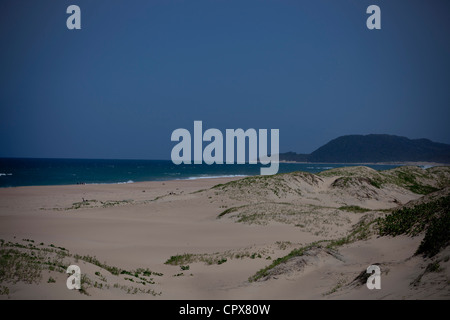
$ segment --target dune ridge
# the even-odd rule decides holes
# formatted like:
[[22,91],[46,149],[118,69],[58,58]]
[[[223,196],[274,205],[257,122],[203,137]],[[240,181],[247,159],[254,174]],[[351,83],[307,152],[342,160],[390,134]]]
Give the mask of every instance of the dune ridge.
[[[7,188],[0,190],[0,234],[2,255],[0,267],[0,298],[133,299],[356,299],[414,299],[429,298],[448,299],[450,295],[450,253],[445,231],[450,185],[450,167],[435,167],[423,169],[411,165],[385,171],[378,171],[361,166],[332,169],[316,174],[297,172],[276,175],[183,181],[147,182],[124,185],[87,185]],[[424,212],[422,220],[410,222],[421,226],[417,232],[388,233],[387,222],[409,218],[407,209],[413,212]],[[64,269],[70,264],[79,264],[84,276],[82,292],[66,290]],[[372,264],[378,264],[382,271],[382,290],[368,290],[365,285],[365,269]],[[438,250],[432,255],[416,252],[425,240]]]

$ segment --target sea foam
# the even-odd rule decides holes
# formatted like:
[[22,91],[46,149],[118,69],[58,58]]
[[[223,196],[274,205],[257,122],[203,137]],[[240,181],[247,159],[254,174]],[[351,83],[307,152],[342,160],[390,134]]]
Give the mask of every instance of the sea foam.
[[225,178],[242,177],[246,177],[249,175],[219,175],[215,176],[195,176],[186,178],[176,179],[177,180],[192,180],[203,179],[220,178]]

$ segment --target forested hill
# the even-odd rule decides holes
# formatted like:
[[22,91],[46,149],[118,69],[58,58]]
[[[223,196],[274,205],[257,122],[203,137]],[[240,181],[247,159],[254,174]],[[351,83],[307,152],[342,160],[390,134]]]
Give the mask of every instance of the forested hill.
[[287,161],[337,163],[399,162],[414,161],[430,162],[450,163],[450,145],[441,143],[437,143],[427,139],[410,139],[398,136],[382,134],[370,134],[368,135],[352,135],[342,136],[330,141],[310,154],[297,154],[293,152],[284,153],[280,154],[280,160]]

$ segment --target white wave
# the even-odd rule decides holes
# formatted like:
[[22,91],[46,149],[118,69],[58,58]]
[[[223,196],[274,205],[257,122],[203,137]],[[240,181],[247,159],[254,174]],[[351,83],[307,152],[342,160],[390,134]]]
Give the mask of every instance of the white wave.
[[133,180],[129,180],[125,182],[119,182],[116,184],[127,184],[134,183],[134,181]]
[[120,182],[104,183],[86,183],[86,185],[102,185],[119,184],[127,184],[136,183],[132,180],[129,180],[125,182]]
[[220,178],[224,178],[241,177],[247,177],[247,175],[220,175],[216,176],[197,176],[180,179],[175,179],[178,180],[192,180],[203,179]]

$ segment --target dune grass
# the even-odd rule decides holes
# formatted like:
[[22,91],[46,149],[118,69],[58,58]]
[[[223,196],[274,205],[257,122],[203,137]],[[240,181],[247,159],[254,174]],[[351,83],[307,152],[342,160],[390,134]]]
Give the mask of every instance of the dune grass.
[[359,206],[353,205],[351,206],[343,206],[339,207],[339,209],[344,211],[358,213],[364,213],[370,211],[371,211],[371,209],[363,208]]
[[410,208],[403,208],[395,211],[385,217],[378,220],[379,235],[388,235],[395,236],[403,234],[414,236],[425,231],[425,236],[415,254],[422,254],[431,257],[435,255],[444,247],[450,243],[450,195],[436,200],[420,204]]
[[[72,254],[65,248],[56,246],[52,244],[46,245],[42,242],[37,246],[33,240],[27,239],[23,239],[23,243],[7,241],[0,239],[0,282],[2,285],[2,293],[9,294],[8,282],[14,284],[20,282],[31,284],[33,283],[38,284],[43,280],[43,271],[54,272],[65,274],[69,265],[81,261],[94,265],[110,274],[114,278],[120,281],[124,280],[123,275],[130,275],[134,283],[143,287],[135,287],[118,284],[113,287],[131,294],[142,293],[157,295],[162,294],[156,292],[147,286],[155,283],[151,276],[162,276],[162,273],[154,272],[147,269],[140,268],[133,271],[129,271],[100,262],[97,258],[87,255]],[[96,271],[93,275],[82,274],[82,288],[78,291],[82,294],[90,295],[88,289],[92,288],[101,289],[110,289],[107,279],[100,271]],[[54,283],[55,279],[51,276],[45,281],[48,283]]]

